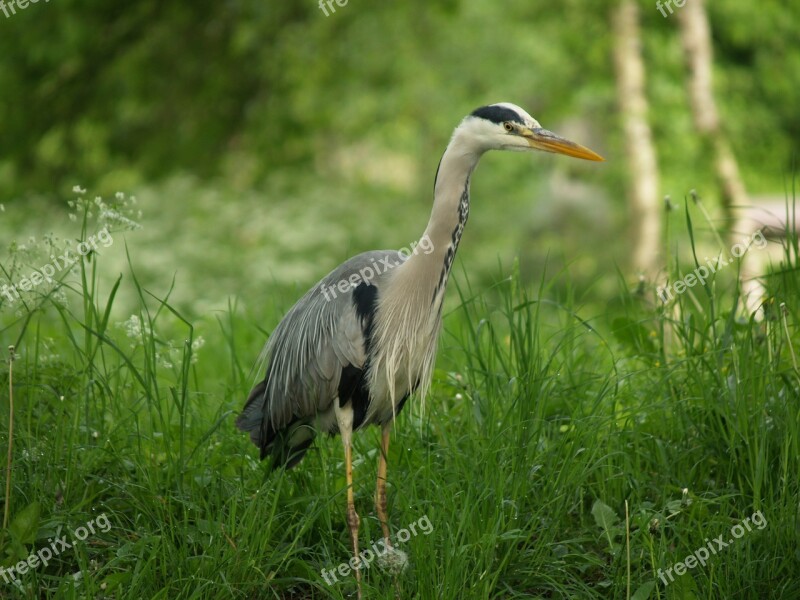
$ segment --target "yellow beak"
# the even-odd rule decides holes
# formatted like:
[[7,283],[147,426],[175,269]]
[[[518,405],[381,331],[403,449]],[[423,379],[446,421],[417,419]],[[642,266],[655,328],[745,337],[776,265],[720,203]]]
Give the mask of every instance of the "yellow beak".
[[557,153],[581,159],[596,161],[604,161],[604,158],[591,150],[583,146],[559,136],[548,130],[541,128],[529,129],[522,133],[531,147],[537,149],[548,152]]

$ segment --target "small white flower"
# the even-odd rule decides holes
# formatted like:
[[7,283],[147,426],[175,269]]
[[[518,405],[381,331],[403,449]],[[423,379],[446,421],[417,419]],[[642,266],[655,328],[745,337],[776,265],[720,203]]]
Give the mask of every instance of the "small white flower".
[[115,193],[115,196],[117,200],[122,200],[125,198],[125,194],[123,192],[119,191]]
[[106,209],[101,212],[100,219],[107,224],[112,223],[119,225],[130,230],[140,229],[142,225],[126,217],[119,212],[111,209]]
[[116,327],[123,329],[128,337],[135,340],[140,339],[143,331],[148,334],[150,333],[149,325],[148,327],[145,323],[144,327],[139,316],[134,314],[126,321],[115,323]]
[[68,306],[68,298],[65,292],[61,287],[54,292],[51,297],[53,301],[63,306]]
[[79,185],[75,185],[74,187],[73,185],[72,191],[77,194],[81,194],[81,195],[86,193],[86,189],[81,188]]
[[204,338],[202,336],[198,336],[191,344],[192,353],[191,360],[190,359],[191,364],[195,364],[198,360],[198,353],[197,355],[198,350],[204,346],[205,342]]

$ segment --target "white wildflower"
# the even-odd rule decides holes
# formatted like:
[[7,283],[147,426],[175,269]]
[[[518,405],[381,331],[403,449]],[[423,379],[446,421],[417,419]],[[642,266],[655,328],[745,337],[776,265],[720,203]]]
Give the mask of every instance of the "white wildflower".
[[102,211],[100,218],[103,221],[107,224],[115,224],[130,230],[140,229],[141,225],[117,211],[112,209],[107,209]]
[[115,323],[116,327],[124,330],[127,337],[137,340],[141,338],[143,330],[148,336],[150,333],[149,325],[143,324],[139,316],[134,314],[130,316],[130,318],[125,321]]
[[51,294],[51,298],[53,302],[65,307],[68,305],[68,298],[63,288],[59,288]]
[[204,338],[202,336],[198,336],[195,340],[193,340],[191,345],[192,353],[190,362],[193,364],[197,363],[198,359],[197,351],[204,346],[205,342]]

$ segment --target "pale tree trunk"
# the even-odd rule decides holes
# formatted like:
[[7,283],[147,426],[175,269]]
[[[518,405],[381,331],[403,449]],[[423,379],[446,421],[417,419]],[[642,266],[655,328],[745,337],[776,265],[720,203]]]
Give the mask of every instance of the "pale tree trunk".
[[659,177],[656,155],[648,119],[648,106],[645,90],[645,67],[643,59],[638,5],[636,0],[621,0],[614,11],[614,56],[619,107],[623,125],[629,173],[629,195],[633,248],[632,265],[638,274],[651,282],[657,277],[660,266],[661,223],[662,205],[659,196]]
[[704,0],[689,0],[677,13],[685,56],[689,72],[688,91],[695,125],[699,134],[705,138],[708,150],[713,153],[714,166],[721,190],[722,207],[728,231],[736,231],[737,227],[734,212],[734,207],[744,208],[748,201],[747,193],[739,172],[738,165],[721,125],[713,93],[713,58],[711,34]]
[[[722,208],[729,246],[740,241],[742,237],[754,233],[748,227],[745,211],[748,205],[748,196],[734,155],[721,124],[713,93],[713,53],[711,32],[704,0],[690,0],[677,12],[685,58],[689,72],[687,86],[694,122],[698,132],[704,140],[706,149],[712,153],[714,166],[720,187]],[[754,312],[764,291],[755,279],[756,274],[750,260],[744,256],[741,272],[741,284],[748,312]]]

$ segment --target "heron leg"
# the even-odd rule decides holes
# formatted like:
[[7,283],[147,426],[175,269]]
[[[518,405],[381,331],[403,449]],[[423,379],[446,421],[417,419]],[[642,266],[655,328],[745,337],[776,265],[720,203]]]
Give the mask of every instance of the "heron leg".
[[344,447],[347,491],[347,521],[350,531],[356,568],[354,568],[357,585],[357,596],[358,600],[362,599],[361,586],[360,559],[358,553],[358,533],[360,521],[355,509],[354,498],[352,460],[352,435],[353,415],[352,404],[344,408],[339,408],[339,404],[337,399],[336,404],[336,414]]
[[361,588],[360,583],[361,579],[360,566],[360,561],[358,553],[358,533],[360,521],[359,517],[355,509],[354,500],[352,469],[352,451],[349,439],[345,444],[346,479],[347,483],[347,520],[350,531],[356,567],[355,574],[358,587],[358,598],[361,599]]
[[377,515],[382,528],[384,540],[387,547],[391,546],[389,539],[390,533],[386,509],[387,505],[386,487],[387,465],[390,438],[391,426],[391,422],[387,422],[382,427],[382,434],[379,460],[375,501]]
[[[390,533],[386,508],[387,504],[386,490],[387,466],[390,437],[392,422],[390,421],[382,425],[382,432],[375,501],[378,518],[380,522],[383,534],[385,547],[387,551],[392,548],[390,540]],[[399,581],[396,574],[393,576],[395,589],[395,599],[400,600],[402,596]]]

